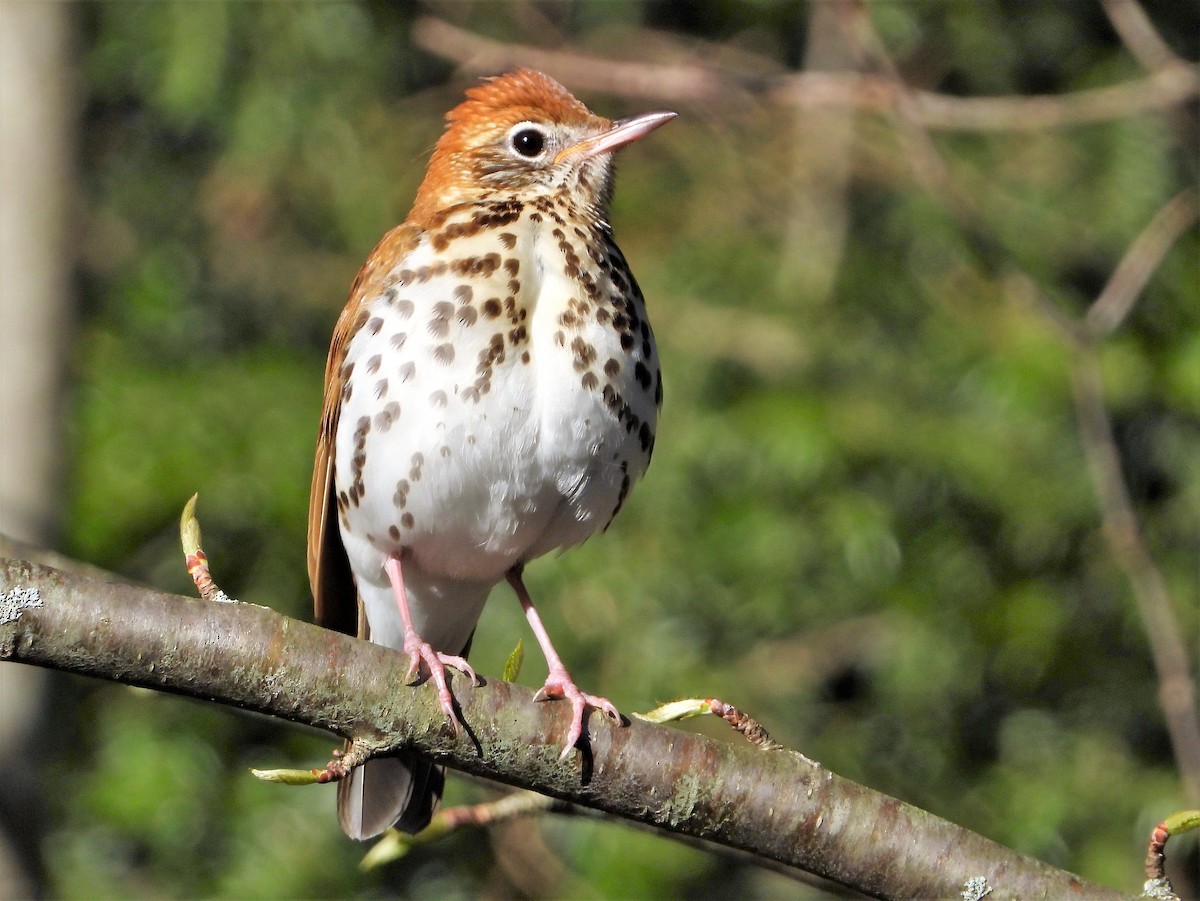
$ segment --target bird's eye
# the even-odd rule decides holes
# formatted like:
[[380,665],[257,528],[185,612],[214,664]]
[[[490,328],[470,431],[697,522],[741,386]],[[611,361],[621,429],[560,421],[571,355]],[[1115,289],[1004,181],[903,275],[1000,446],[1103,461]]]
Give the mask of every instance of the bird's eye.
[[511,140],[512,146],[517,153],[529,159],[535,158],[541,154],[545,146],[545,135],[539,130],[532,128],[523,128],[514,134]]

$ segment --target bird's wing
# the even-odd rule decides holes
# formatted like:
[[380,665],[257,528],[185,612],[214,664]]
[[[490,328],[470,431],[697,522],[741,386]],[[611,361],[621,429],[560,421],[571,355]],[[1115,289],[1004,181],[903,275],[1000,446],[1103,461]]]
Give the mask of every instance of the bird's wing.
[[342,368],[350,339],[366,320],[369,301],[381,292],[383,281],[420,241],[421,229],[406,223],[391,230],[380,242],[360,269],[352,285],[349,298],[336,323],[326,364],[324,400],[317,443],[308,519],[308,566],[316,622],[321,626],[365,638],[365,618],[360,617],[358,600],[352,573],[339,531],[334,479],[335,441],[344,384]]

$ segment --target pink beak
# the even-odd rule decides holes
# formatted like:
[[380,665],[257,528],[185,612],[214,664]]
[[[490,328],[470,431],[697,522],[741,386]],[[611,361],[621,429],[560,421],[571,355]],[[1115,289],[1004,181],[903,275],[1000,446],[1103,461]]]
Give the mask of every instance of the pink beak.
[[555,164],[568,155],[577,154],[587,158],[614,151],[646,135],[676,117],[676,113],[669,111],[654,111],[616,120],[610,129],[561,150],[555,158]]

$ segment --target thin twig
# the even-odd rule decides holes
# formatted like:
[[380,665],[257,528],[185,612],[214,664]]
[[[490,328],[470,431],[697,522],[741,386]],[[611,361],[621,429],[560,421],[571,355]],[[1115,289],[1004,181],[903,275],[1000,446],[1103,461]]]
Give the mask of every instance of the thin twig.
[[1198,212],[1196,190],[1188,188],[1178,194],[1165,204],[1131,244],[1099,296],[1087,311],[1085,321],[1089,338],[1096,340],[1108,335],[1122,323],[1142,291],[1170,248],[1186,229],[1196,221]]
[[194,512],[199,495],[193,495],[185,505],[181,515],[180,526],[181,543],[185,559],[185,565],[201,597],[206,601],[222,603],[230,603],[235,602],[215,582],[212,577],[207,557],[201,546],[201,530]]
[[737,707],[715,698],[707,698],[705,701],[713,714],[724,720],[752,744],[761,750],[768,751],[782,750],[786,747],[773,739],[761,723]]
[[1149,71],[1161,70],[1182,62],[1157,31],[1143,7],[1135,0],[1101,0],[1101,5],[1122,42],[1143,68]]
[[1166,845],[1170,837],[1184,833],[1200,827],[1200,810],[1184,810],[1173,814],[1155,826],[1150,837],[1145,865],[1146,880],[1142,897],[1156,901],[1181,901],[1166,874],[1165,866],[1166,856]]
[[1175,757],[1185,785],[1186,797],[1193,799],[1200,797],[1200,721],[1197,717],[1195,686],[1178,619],[1164,578],[1146,546],[1124,476],[1104,396],[1103,383],[1097,348],[1090,345],[1076,348],[1071,367],[1071,386],[1085,457],[1100,504],[1103,533],[1117,563],[1128,578],[1142,623],[1147,635],[1159,686],[1158,693]]

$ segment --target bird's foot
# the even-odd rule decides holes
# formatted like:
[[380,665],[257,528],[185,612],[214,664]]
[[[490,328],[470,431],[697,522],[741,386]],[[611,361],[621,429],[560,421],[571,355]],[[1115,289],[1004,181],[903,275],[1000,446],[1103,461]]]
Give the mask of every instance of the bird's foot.
[[458,720],[455,713],[453,695],[449,687],[446,671],[448,665],[466,674],[473,684],[479,684],[479,679],[471,666],[463,657],[441,653],[414,633],[405,638],[404,651],[409,655],[410,665],[405,678],[406,683],[413,684],[423,661],[435,685],[440,705],[457,735],[459,731]]
[[567,671],[564,669],[551,672],[542,688],[534,696],[535,701],[565,699],[570,701],[573,713],[572,722],[560,759],[566,759],[579,741],[582,735],[584,717],[589,707],[597,710],[616,722],[620,722],[621,718],[617,708],[608,699],[582,692],[576,685]]

